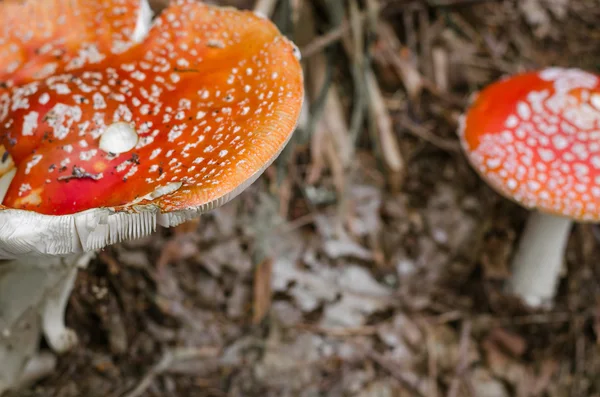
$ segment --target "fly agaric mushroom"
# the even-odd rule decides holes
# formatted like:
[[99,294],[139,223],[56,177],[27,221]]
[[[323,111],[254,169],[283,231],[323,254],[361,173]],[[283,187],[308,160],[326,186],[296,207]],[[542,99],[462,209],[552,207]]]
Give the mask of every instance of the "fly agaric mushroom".
[[[8,82],[0,92],[0,121],[4,127],[1,140],[11,164],[0,183],[5,192],[0,210],[0,258],[15,259],[37,257],[39,268],[50,262],[50,257],[61,257],[93,251],[117,242],[150,234],[158,224],[167,227],[174,226],[227,202],[256,180],[284,148],[296,126],[303,100],[303,79],[298,50],[270,21],[252,13],[202,4],[193,0],[173,1],[158,17],[142,43],[124,46],[94,44],[92,51],[71,49],[69,40],[56,40],[67,55],[50,69],[45,66],[50,60],[29,59],[30,46],[17,59],[24,68],[15,74],[4,73]],[[45,324],[53,324],[51,334],[45,329],[50,345],[60,352],[72,345],[73,334],[65,328],[62,318],[74,272],[63,277],[64,287]],[[66,0],[29,0],[28,8],[40,4],[49,9],[71,3]],[[63,30],[50,26],[49,30],[59,37]],[[112,32],[96,38],[115,38]],[[132,12],[126,6],[116,14]],[[131,4],[129,0],[112,0],[112,2]],[[89,3],[80,0],[78,6],[85,8]],[[94,14],[80,13],[86,19]]]
[[464,149],[471,163],[478,172],[495,190],[526,208],[536,210],[528,220],[512,262],[512,274],[508,282],[508,289],[531,307],[550,306],[555,295],[570,229],[573,222],[596,222],[600,220],[600,77],[577,69],[549,68],[540,71],[521,74],[492,84],[477,95],[461,122],[460,137]]
[[[0,5],[0,96],[6,97],[10,90],[61,71],[73,71],[86,65],[96,63],[108,56],[121,53],[142,40],[150,27],[152,14],[145,0],[103,0],[92,2],[84,0],[42,0],[36,1],[4,0]],[[89,257],[88,253],[51,256],[53,247],[49,246],[45,254],[40,252],[34,237],[33,241],[23,240],[19,256],[4,251],[0,255],[0,369],[0,394],[18,384],[28,376],[26,371],[37,366],[37,342],[42,328],[51,347],[58,352],[66,350],[76,342],[75,334],[64,326],[63,315],[76,274],[77,265],[85,265]],[[4,198],[17,169],[9,150],[0,144],[0,201]],[[17,229],[14,225],[22,214],[4,215],[0,230],[0,246]],[[24,215],[25,224],[19,227],[29,227],[31,236],[41,233],[52,234],[52,230],[46,230]]]

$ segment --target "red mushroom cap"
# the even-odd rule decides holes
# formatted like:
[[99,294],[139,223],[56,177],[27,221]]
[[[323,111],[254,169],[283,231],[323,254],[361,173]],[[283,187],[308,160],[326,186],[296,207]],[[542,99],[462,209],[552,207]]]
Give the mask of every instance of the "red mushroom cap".
[[479,93],[463,118],[459,134],[463,147],[475,169],[500,193],[526,207],[557,215],[567,216],[580,221],[600,221],[600,77],[577,69],[549,68],[541,71],[522,74],[492,84]]
[[0,81],[6,85],[18,84],[54,74],[64,69],[72,70],[101,61],[109,55],[121,54],[130,48],[140,38],[136,33],[136,28],[144,11],[143,2],[138,0],[4,0],[0,4]]
[[[3,206],[52,215],[72,214],[94,208],[110,207],[117,211],[132,210],[135,205],[153,204],[163,212],[209,209],[228,200],[260,175],[281,151],[294,130],[303,101],[303,80],[297,50],[271,22],[252,13],[205,5],[191,0],[182,0],[170,5],[156,21],[146,40],[118,56],[107,56],[105,60],[71,71],[67,71],[12,88],[0,98],[0,118],[6,131],[2,142],[12,157],[18,169],[3,202]],[[102,149],[102,138],[109,130],[117,134],[135,134],[134,148],[123,153],[112,153]]]

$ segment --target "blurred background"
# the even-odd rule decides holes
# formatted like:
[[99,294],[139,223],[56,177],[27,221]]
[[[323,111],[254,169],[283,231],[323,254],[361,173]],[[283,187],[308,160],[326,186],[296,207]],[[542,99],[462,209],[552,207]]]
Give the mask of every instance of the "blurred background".
[[[578,67],[597,73],[600,66],[600,0],[252,0],[222,0],[213,3],[263,11],[301,48],[308,97],[298,131],[276,163],[236,200],[194,222],[146,238],[105,249],[79,276],[67,312],[67,324],[77,331],[82,343],[61,359],[51,375],[17,395],[74,397],[203,396],[296,396],[417,397],[600,396],[600,268],[599,229],[593,225],[575,225],[565,258],[569,277],[563,278],[553,310],[533,312],[501,292],[510,260],[528,212],[496,194],[481,181],[463,157],[456,135],[458,119],[473,92],[503,76],[552,65]],[[157,12],[167,2],[154,1]]]

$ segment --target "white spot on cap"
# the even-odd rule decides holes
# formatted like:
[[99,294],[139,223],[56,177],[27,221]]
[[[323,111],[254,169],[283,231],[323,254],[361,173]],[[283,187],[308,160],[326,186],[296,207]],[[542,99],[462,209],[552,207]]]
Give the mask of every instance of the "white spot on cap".
[[553,151],[549,149],[543,148],[538,148],[538,153],[543,162],[550,162],[554,160],[555,159],[555,155]]
[[569,144],[568,140],[564,137],[560,135],[559,135],[552,137],[552,141],[556,149],[560,150],[565,149],[568,145]]
[[123,122],[118,122],[110,125],[106,128],[100,139],[99,145],[100,149],[108,153],[118,154],[127,152],[134,148],[138,141],[138,135],[135,129],[130,124]]
[[24,121],[22,130],[22,134],[23,136],[27,136],[34,135],[34,131],[38,126],[38,119],[39,115],[37,111],[32,111],[24,117]]
[[545,80],[550,81],[557,79],[564,71],[564,69],[556,67],[545,68],[539,75],[541,79]]
[[595,109],[600,110],[600,94],[594,93],[596,94],[592,94],[590,98],[590,102]]
[[501,166],[502,162],[503,161],[499,158],[492,158],[487,160],[487,165],[489,169],[495,169]]
[[507,119],[505,123],[505,127],[511,129],[516,128],[519,123],[519,119],[514,115],[510,115]]
[[517,112],[521,119],[525,120],[529,120],[531,116],[531,110],[528,104],[524,102],[519,102],[517,105]]
[[50,95],[47,93],[42,93],[39,98],[39,100],[38,100],[40,104],[44,105],[48,103],[50,99]]

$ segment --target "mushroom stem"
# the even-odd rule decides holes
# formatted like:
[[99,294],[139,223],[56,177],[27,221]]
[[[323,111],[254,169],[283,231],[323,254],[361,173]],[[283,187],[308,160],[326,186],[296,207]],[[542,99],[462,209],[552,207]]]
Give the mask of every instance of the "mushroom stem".
[[551,306],[555,295],[572,221],[571,219],[534,211],[530,216],[523,232],[515,255],[512,262],[512,274],[507,287],[510,292],[519,297],[530,307]]
[[64,318],[65,311],[78,269],[86,266],[91,257],[91,253],[78,253],[65,256],[24,256],[14,260],[0,261],[0,396],[5,390],[14,388],[28,376],[26,364],[37,356],[40,337],[42,333],[53,351],[57,353],[63,353],[73,347],[78,342],[74,332],[65,326]]

